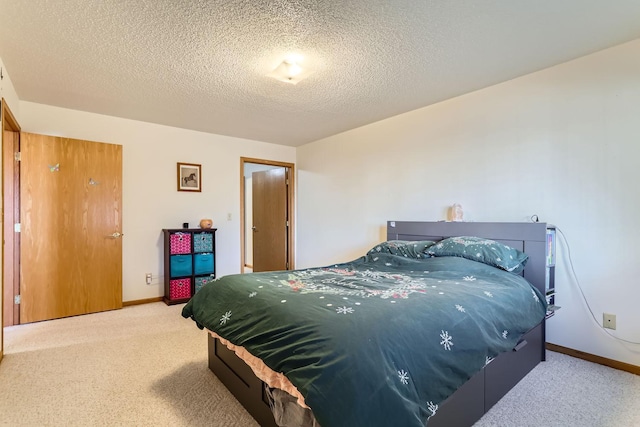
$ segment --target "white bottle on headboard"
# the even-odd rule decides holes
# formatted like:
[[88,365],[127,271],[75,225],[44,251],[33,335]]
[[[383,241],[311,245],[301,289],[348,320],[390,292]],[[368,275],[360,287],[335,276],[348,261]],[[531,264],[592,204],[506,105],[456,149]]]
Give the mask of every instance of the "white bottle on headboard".
[[448,220],[451,221],[458,222],[462,222],[463,220],[463,209],[461,205],[457,203],[454,203],[449,209],[449,216]]

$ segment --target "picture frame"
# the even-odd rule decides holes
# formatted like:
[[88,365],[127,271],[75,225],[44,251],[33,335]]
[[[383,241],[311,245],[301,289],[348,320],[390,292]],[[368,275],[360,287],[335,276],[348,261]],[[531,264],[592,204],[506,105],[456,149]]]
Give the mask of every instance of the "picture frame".
[[177,165],[177,191],[196,192],[201,192],[201,164],[183,163],[178,162]]

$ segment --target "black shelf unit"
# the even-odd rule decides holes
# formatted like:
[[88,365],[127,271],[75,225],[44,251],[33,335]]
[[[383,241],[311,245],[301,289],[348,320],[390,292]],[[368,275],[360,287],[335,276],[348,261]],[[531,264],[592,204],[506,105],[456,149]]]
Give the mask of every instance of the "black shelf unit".
[[187,302],[201,287],[205,283],[216,278],[215,261],[215,233],[217,229],[163,229],[164,241],[164,302],[169,305]]

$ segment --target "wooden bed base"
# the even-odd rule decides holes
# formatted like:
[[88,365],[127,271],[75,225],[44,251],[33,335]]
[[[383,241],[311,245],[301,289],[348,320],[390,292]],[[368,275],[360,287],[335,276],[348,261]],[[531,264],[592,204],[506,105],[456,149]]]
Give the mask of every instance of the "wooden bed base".
[[[541,361],[545,361],[545,320],[525,334],[513,351],[501,354],[460,388],[440,406],[436,414],[428,422],[429,427],[454,427],[471,426],[480,418]],[[530,256],[523,274],[525,278],[544,294],[546,269],[546,223],[480,223],[436,222],[411,222],[389,221],[387,225],[387,240],[438,240],[454,236],[476,236],[498,241],[523,251]],[[277,427],[270,409],[263,382],[259,380],[245,363],[216,339],[209,335],[209,367],[262,427]]]

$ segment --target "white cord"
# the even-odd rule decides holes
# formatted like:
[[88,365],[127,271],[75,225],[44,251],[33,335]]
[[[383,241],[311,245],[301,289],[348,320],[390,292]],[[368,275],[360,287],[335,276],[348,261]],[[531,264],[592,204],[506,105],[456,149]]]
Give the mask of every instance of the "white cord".
[[571,270],[574,279],[585,303],[595,323],[606,333],[613,338],[617,340],[632,344],[640,345],[640,342],[636,342],[624,339],[616,336],[612,334],[603,327],[597,319],[584,293],[579,281],[576,273],[574,267],[571,255],[571,251],[569,243],[566,237],[560,228],[556,226],[556,228],[562,237],[567,248],[568,257]]

